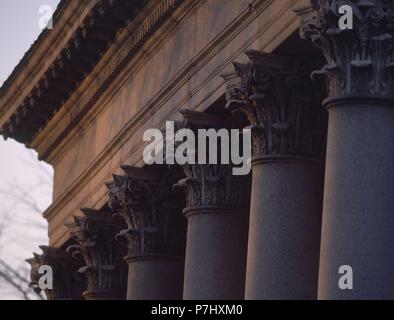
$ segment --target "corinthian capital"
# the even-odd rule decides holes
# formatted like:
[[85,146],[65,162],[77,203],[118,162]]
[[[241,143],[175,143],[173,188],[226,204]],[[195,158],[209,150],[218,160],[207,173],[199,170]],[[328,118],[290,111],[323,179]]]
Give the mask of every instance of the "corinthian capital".
[[129,258],[153,255],[169,255],[180,256],[184,254],[185,236],[185,221],[181,214],[183,206],[172,189],[173,182],[168,172],[160,169],[146,168],[138,168],[127,166],[121,166],[125,173],[123,176],[113,175],[113,181],[106,184],[109,191],[109,206],[113,212],[122,216],[126,223],[128,228],[120,232],[119,236],[126,237],[129,249],[128,254]]
[[248,207],[250,194],[250,176],[233,176],[231,165],[220,165],[206,164],[204,165],[195,164],[191,165],[184,165],[183,167],[186,178],[181,179],[175,186],[185,190],[187,202],[186,209],[197,209],[202,208],[207,209],[213,206],[221,206],[230,207],[234,209],[244,209]]
[[[340,97],[352,95],[394,97],[394,79],[393,75],[394,63],[394,3],[389,0],[311,0],[311,6],[297,10],[302,19],[300,33],[302,37],[309,40],[318,47],[322,49],[328,63],[320,70],[313,73],[317,75],[324,75],[328,81],[329,97]],[[339,25],[339,20],[343,14],[339,14],[339,8],[344,5],[351,6],[353,13],[353,28],[342,30]]]
[[[201,163],[196,162],[182,165],[183,170],[186,177],[180,180],[175,186],[183,189],[186,194],[186,210],[202,208],[206,209],[213,206],[222,206],[231,207],[238,210],[247,208],[249,204],[250,190],[250,175],[234,175],[230,158],[227,164],[217,164]],[[199,145],[201,148],[201,140],[196,148],[196,155],[207,152],[206,161],[207,163],[211,152],[217,153],[217,159],[224,160],[223,151],[227,152],[234,147],[234,143],[240,144],[240,140],[234,141],[228,140],[230,145],[223,145],[217,144],[216,148],[211,148],[213,143],[212,139],[224,141],[222,136],[220,140],[213,137],[208,137],[198,134],[199,129],[211,130],[213,128],[217,134],[221,129],[226,129],[225,134],[230,136],[229,129],[233,124],[231,120],[223,116],[193,111],[185,110],[181,112],[184,120],[177,122],[177,129],[191,129],[199,139],[210,139],[203,144],[203,150],[199,150]],[[221,136],[218,133],[216,137]],[[238,144],[237,148],[241,148]]]
[[227,85],[227,107],[233,114],[244,113],[249,121],[252,132],[253,153],[254,157],[293,156],[320,158],[324,151],[324,138],[325,116],[321,107],[322,95],[322,88],[313,83],[310,78],[310,64],[302,60],[293,60],[253,50],[246,50],[246,54],[250,60],[247,64],[234,63],[234,71],[222,75]]
[[66,250],[74,256],[82,256],[86,266],[79,268],[79,272],[86,275],[87,281],[87,291],[83,294],[88,300],[92,296],[99,297],[100,295],[104,298],[114,298],[125,299],[127,276],[127,267],[123,259],[126,254],[126,247],[115,240],[115,235],[123,228],[123,223],[117,219],[112,218],[112,215],[107,212],[90,209],[81,209],[83,216],[74,218],[74,222],[68,225],[71,232],[71,236],[77,244],[69,246]]
[[77,278],[77,271],[81,265],[81,261],[76,260],[67,255],[65,249],[47,246],[40,246],[42,254],[34,253],[34,257],[26,260],[31,265],[30,280],[30,286],[37,292],[41,292],[41,288],[39,286],[39,279],[44,275],[39,272],[40,267],[45,265],[51,267],[53,272],[53,289],[45,289],[45,294],[48,300],[78,300],[82,299],[82,291],[83,291],[81,279]]

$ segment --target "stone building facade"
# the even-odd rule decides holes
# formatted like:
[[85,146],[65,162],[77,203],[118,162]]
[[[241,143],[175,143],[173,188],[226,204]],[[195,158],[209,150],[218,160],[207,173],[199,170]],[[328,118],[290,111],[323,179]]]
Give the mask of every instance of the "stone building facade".
[[[0,98],[0,126],[2,135],[16,140],[37,151],[40,158],[54,167],[53,204],[43,213],[49,224],[49,246],[42,247],[43,252],[28,260],[32,267],[32,285],[38,289],[39,267],[47,264],[54,268],[54,288],[45,292],[50,299],[394,299],[394,80],[394,7],[390,1],[286,0],[62,0],[54,15],[54,28],[43,32],[2,87]],[[181,166],[145,165],[143,159],[143,133],[150,128],[163,129],[167,120],[175,120],[182,128],[226,128],[229,122],[237,128],[249,127],[252,133],[252,173],[244,177],[231,175],[232,164],[189,164]],[[354,29],[340,30],[338,7],[344,3],[351,5],[354,15]],[[344,289],[340,286],[342,265],[352,268],[353,287]]]

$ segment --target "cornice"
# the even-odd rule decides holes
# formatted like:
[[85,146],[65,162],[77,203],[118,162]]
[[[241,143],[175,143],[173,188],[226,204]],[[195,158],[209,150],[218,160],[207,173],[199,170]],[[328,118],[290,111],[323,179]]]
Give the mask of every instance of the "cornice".
[[[157,14],[154,6],[145,8],[140,17],[136,17],[117,40],[92,72],[92,76],[88,77],[64,106],[37,136],[30,146],[37,151],[41,159],[55,165],[58,159],[67,149],[71,148],[80,135],[101,110],[116,94],[125,81],[132,79],[147,62],[165,43],[164,38],[174,30],[185,16],[191,14],[204,4],[207,0],[177,0],[182,5],[177,8],[160,28],[160,32],[156,34],[150,34],[148,39],[141,44],[135,52],[131,52],[124,61],[118,57],[127,52],[127,48],[135,32],[135,25],[146,25],[141,21],[147,21]],[[190,75],[199,71],[219,50],[223,49],[228,42],[228,35],[235,36],[253,20],[254,15],[260,14],[274,0],[254,0],[254,12],[246,8],[240,13],[238,18],[221,34],[200,53],[195,56],[158,94],[152,97],[149,108],[144,108],[132,119],[132,123],[139,122],[148,110],[153,111],[152,107],[156,110],[175,92],[186,82],[190,79]],[[250,43],[260,35],[271,25],[267,24],[250,39]],[[105,91],[97,82],[103,82],[107,78],[111,78],[106,83]],[[297,0],[288,3],[288,8],[292,7]],[[296,16],[288,24],[294,23]],[[118,63],[122,66],[117,68]]]
[[54,14],[54,28],[51,30],[44,30],[26,53],[19,63],[8,78],[3,84],[0,90],[0,127],[15,113],[16,109],[29,94],[56,58],[60,52],[67,44],[77,28],[86,17],[97,0],[89,1],[70,1],[62,0]]
[[[63,107],[31,142],[29,146],[38,151],[40,159],[54,164],[56,155],[61,154],[60,150],[71,146],[73,138],[78,137],[80,132],[70,133],[74,128],[78,131],[85,126],[80,122],[88,122],[96,115],[98,110],[92,110],[99,100],[110,98],[104,93],[112,92],[111,98],[116,92],[119,87],[118,77],[132,58],[136,61],[132,74],[135,73],[135,69],[142,65],[148,54],[140,48],[148,42],[154,46],[158,46],[167,33],[176,25],[181,17],[176,17],[172,15],[182,2],[185,8],[192,9],[191,0],[163,0],[158,4],[150,1],[141,12],[129,24],[119,36],[90,74],[80,85]],[[166,22],[168,26],[161,30],[160,36],[155,36],[154,32]],[[108,91],[108,87],[113,87],[114,82],[117,88]]]
[[[139,0],[131,2],[122,0],[98,0],[90,3],[94,3],[83,20],[79,20],[74,28],[71,36],[67,42],[57,53],[55,58],[40,75],[39,79],[30,90],[25,93],[12,110],[8,116],[3,118],[1,125],[1,132],[6,138],[11,137],[27,145],[33,140],[36,135],[47,123],[69,98],[84,78],[88,75],[104,53],[111,45],[119,32],[129,20],[133,18],[146,2],[146,0]],[[65,26],[56,24],[57,28],[58,38],[64,38]],[[46,55],[43,51],[36,59],[45,60]],[[6,87],[16,87],[11,83]],[[47,31],[43,37],[47,34],[52,34]],[[3,108],[9,106],[8,102]]]
[[[142,26],[149,25],[153,17],[157,16],[157,7],[153,6],[145,8],[140,17],[136,17],[116,41],[89,76],[80,86],[63,107],[40,133],[35,138],[29,146],[38,151],[40,159],[56,165],[57,158],[73,145],[75,141],[108,101],[114,97],[124,82],[133,78],[138,71],[163,44],[167,34],[172,32],[179,24],[182,19],[187,15],[198,9],[207,0],[165,0],[179,4],[174,12],[169,12],[165,24],[156,26],[151,25],[152,29],[147,40],[143,38],[139,44],[133,48],[133,38],[139,29],[135,29],[133,22],[139,22]],[[170,92],[174,92],[189,79],[191,74],[198,72],[216,53],[226,45],[229,35],[235,36],[258,15],[274,1],[272,0],[254,0],[253,5],[253,10],[246,8],[240,13],[238,18],[221,34],[209,44],[207,48],[193,58],[188,65],[183,68],[170,83],[163,88],[158,94],[153,97],[151,105],[156,109],[163,104],[168,97]],[[250,38],[249,45],[259,36],[276,20],[258,29],[256,34]],[[141,108],[141,112],[133,119],[133,123],[147,112],[146,108]],[[294,0],[286,4],[285,10],[288,10],[300,1]],[[297,20],[295,14],[285,27],[294,24]],[[158,35],[153,34],[156,27],[161,29]],[[280,29],[278,35],[284,30]]]
[[47,59],[51,61],[55,58],[51,55],[55,49],[64,45],[65,37],[60,37],[58,34],[68,32],[74,26],[78,18],[84,14],[80,11],[86,7],[86,1],[76,2],[71,2],[62,0],[59,4],[53,16],[55,22],[53,30],[44,29],[22,58],[2,85],[0,89],[0,117],[8,110],[4,108],[13,103],[15,99],[20,97],[20,91],[24,91],[25,87],[32,87],[38,73],[42,72],[42,60],[37,58],[45,54]]

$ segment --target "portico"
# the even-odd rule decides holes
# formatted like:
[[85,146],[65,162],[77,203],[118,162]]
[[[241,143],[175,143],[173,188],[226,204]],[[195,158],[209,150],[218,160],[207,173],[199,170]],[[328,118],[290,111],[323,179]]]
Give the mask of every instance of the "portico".
[[[46,293],[48,299],[153,299],[393,299],[394,267],[394,201],[394,167],[393,6],[387,2],[378,0],[350,2],[356,14],[353,30],[339,30],[337,7],[340,2],[333,0],[203,0],[117,1],[95,0],[88,3],[65,1],[59,8],[53,30],[39,39],[1,90],[0,105],[0,128],[3,135],[17,140],[36,150],[42,159],[53,165],[55,173],[53,204],[43,213],[49,224],[49,247],[29,261],[32,266],[32,283],[37,285],[38,267],[47,263],[71,271],[55,284],[55,290]],[[195,133],[202,129],[251,130],[251,175],[234,175],[234,161],[213,163],[151,164],[144,160],[144,133],[152,129],[163,133],[168,122]],[[354,290],[341,290],[339,268],[344,265],[353,267]],[[246,140],[237,139],[238,152]]]

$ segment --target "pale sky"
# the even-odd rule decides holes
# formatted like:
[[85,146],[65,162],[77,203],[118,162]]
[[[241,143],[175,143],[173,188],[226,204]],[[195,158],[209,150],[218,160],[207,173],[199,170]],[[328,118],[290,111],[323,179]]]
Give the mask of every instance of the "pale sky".
[[[39,211],[43,211],[51,203],[52,179],[52,168],[44,163],[39,163],[35,152],[27,149],[22,145],[10,139],[6,142],[0,135],[0,258],[14,267],[21,266],[27,267],[24,259],[31,257],[33,251],[39,252],[38,245],[47,244],[47,237],[46,222],[39,213],[32,209],[30,203],[37,206]],[[0,55],[0,87],[40,33],[38,22],[40,18],[39,9],[41,5],[48,5],[55,9],[60,0],[0,0],[0,40],[1,44]],[[0,278],[0,299],[16,299],[20,296],[14,290],[10,290]],[[25,199],[26,204],[17,197]]]

